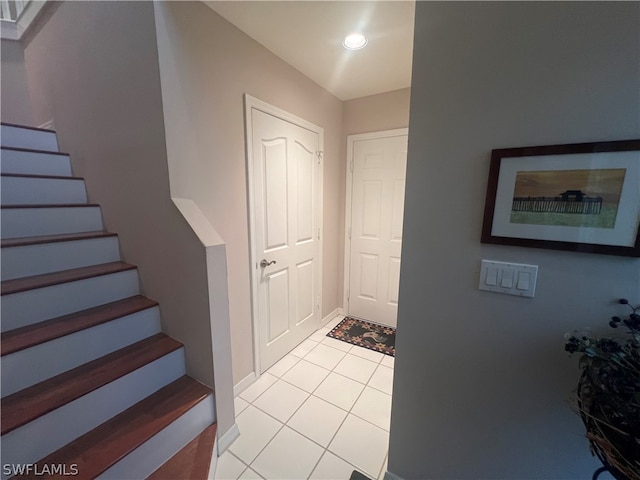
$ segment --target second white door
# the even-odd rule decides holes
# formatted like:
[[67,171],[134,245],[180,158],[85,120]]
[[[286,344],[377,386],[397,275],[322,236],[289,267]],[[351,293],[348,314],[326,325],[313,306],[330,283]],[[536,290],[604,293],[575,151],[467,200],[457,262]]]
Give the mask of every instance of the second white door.
[[350,159],[348,176],[351,180],[347,193],[347,204],[351,203],[347,218],[347,284],[346,302],[348,314],[357,317],[396,327],[401,256],[405,177],[407,152],[407,129],[350,136],[348,142]]

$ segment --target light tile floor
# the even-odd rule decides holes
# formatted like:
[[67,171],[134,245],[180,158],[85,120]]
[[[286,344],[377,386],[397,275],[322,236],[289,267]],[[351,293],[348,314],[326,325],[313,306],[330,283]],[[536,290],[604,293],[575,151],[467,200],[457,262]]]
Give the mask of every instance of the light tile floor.
[[220,480],[253,479],[278,480],[348,480],[353,470],[358,470],[373,479],[382,479],[386,470],[394,359],[388,356],[326,337],[327,332],[343,319],[341,315],[316,332],[269,370],[234,400],[240,436],[218,460],[215,479]]

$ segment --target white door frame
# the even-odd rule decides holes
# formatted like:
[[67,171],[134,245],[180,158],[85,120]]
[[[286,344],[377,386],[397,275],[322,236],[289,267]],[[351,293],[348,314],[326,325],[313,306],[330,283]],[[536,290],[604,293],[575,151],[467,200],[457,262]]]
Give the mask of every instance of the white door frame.
[[353,149],[355,141],[374,139],[378,139],[404,135],[408,135],[408,128],[402,128],[361,134],[347,135],[347,154],[346,177],[345,213],[344,262],[344,278],[343,307],[345,315],[349,315],[349,303],[350,273],[352,211],[353,167]]
[[253,132],[252,123],[252,109],[258,110],[318,134],[319,138],[320,160],[320,166],[317,179],[319,199],[318,203],[319,247],[318,261],[321,268],[317,269],[319,290],[317,294],[320,299],[319,319],[321,320],[322,288],[323,216],[323,176],[324,160],[323,156],[324,146],[324,132],[323,128],[247,94],[244,94],[245,112],[245,133],[248,205],[249,222],[250,264],[251,288],[251,303],[253,342],[254,368],[255,379],[260,377],[259,312],[258,290],[259,286],[259,256],[257,255],[255,206],[258,200],[255,195],[254,172]]

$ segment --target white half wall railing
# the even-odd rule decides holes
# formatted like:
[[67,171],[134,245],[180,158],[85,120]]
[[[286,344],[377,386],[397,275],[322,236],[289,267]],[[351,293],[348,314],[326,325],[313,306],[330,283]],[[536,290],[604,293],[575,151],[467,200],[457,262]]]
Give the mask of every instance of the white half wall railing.
[[235,420],[235,410],[233,386],[231,346],[226,249],[225,242],[193,200],[187,198],[171,197],[173,202],[205,248],[206,256],[210,314],[210,322],[212,341],[215,397],[218,445],[218,455],[222,454],[226,449],[240,434]]

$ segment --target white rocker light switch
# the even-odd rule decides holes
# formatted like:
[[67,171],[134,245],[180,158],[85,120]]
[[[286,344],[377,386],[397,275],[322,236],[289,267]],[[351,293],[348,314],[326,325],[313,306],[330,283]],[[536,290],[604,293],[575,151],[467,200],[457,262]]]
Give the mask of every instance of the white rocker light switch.
[[514,271],[511,269],[507,268],[502,270],[502,277],[501,286],[507,288],[512,288],[513,284]]
[[489,267],[487,268],[486,279],[486,284],[494,286],[497,285],[497,276],[498,270],[494,267]]
[[537,277],[538,266],[511,263],[486,260],[482,260],[482,262],[479,285],[479,290],[485,290],[524,297],[534,297]]
[[528,290],[530,282],[529,281],[529,277],[530,277],[529,273],[525,272],[520,272],[518,277],[517,288],[519,290]]

